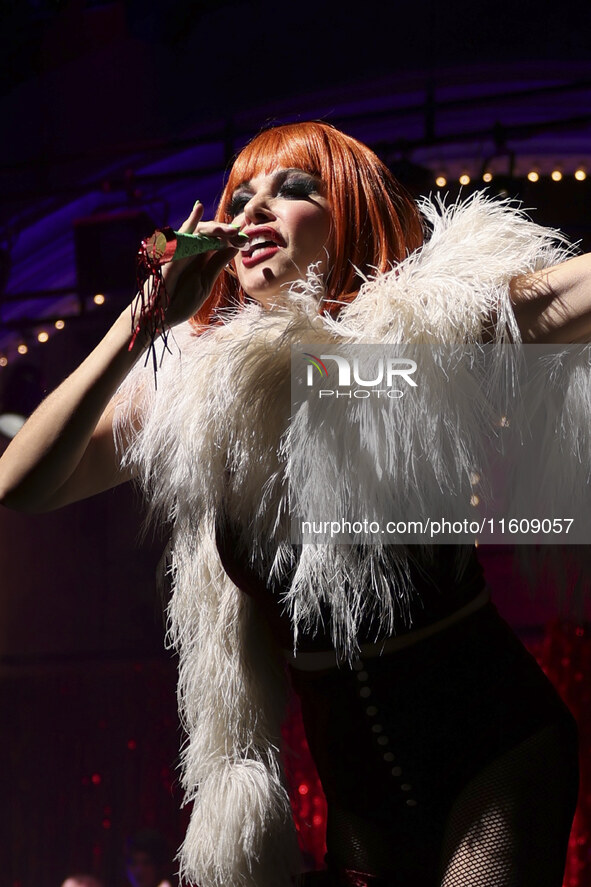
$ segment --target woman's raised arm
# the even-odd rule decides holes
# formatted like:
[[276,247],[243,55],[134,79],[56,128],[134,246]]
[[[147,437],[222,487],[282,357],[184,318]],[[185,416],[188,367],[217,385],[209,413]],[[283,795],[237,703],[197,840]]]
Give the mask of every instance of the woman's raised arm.
[[109,488],[129,478],[120,468],[112,433],[112,410],[108,408],[111,397],[144,348],[139,340],[130,353],[131,324],[128,312],[123,312],[97,347],[63,383],[43,401],[8,447],[0,460],[0,504],[23,511],[48,511]]
[[[99,344],[85,360],[34,412],[0,458],[0,504],[19,510],[35,512],[48,511],[108,489],[131,478],[130,470],[122,469],[113,438],[113,407],[111,400],[117,388],[147,346],[148,334],[140,333],[131,349],[131,312],[128,307],[119,317]],[[191,317],[208,297],[215,280],[224,266],[236,254],[237,230],[231,226],[212,222],[200,223],[203,209],[198,202],[180,230],[190,233],[196,231],[225,240],[225,248],[173,263],[166,268],[166,285],[171,300],[166,323],[173,326]]]
[[581,343],[591,341],[591,252],[568,260],[556,266],[514,279],[511,284],[511,295],[515,316],[525,343]]

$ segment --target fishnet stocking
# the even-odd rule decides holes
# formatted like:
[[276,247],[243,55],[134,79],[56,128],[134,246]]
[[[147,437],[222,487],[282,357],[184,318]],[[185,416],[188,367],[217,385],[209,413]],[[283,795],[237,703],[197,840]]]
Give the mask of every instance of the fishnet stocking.
[[561,725],[551,725],[540,731],[494,761],[466,785],[452,807],[443,842],[441,887],[561,887],[568,839],[576,802],[577,751],[573,739]]
[[[327,841],[334,885],[366,884],[372,887],[561,887],[569,833],[576,803],[578,774],[576,730],[567,722],[546,727],[494,760],[466,784],[454,801],[442,830],[438,831],[427,816],[423,821],[417,807],[390,830],[383,822],[371,822],[333,805],[329,810]],[[352,873],[372,873],[360,879]]]

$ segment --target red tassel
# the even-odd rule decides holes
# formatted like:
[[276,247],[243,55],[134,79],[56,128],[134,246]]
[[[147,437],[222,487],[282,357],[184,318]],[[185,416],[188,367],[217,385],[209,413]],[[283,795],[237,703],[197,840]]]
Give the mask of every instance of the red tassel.
[[148,253],[147,240],[143,240],[137,255],[136,270],[137,293],[132,306],[132,335],[128,350],[132,350],[140,333],[147,333],[149,338],[148,353],[145,360],[147,364],[151,353],[153,363],[155,384],[158,367],[155,343],[159,336],[163,344],[162,357],[165,351],[170,351],[168,344],[168,337],[169,329],[166,324],[166,316],[169,304],[169,299],[162,271],[162,265],[159,259]]

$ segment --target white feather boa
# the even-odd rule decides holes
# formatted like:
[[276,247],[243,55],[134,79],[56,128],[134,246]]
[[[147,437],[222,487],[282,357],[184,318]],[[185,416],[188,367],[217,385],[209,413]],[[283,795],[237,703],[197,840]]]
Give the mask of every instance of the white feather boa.
[[[215,543],[215,520],[224,512],[246,533],[254,561],[280,577],[288,566],[296,570],[285,604],[295,632],[316,627],[321,601],[330,607],[332,638],[341,655],[355,652],[358,621],[370,611],[379,618],[383,630],[391,633],[408,609],[408,564],[403,552],[386,564],[386,552],[378,547],[360,558],[352,548],[305,545],[296,565],[287,538],[289,507],[287,492],[290,396],[290,345],[302,343],[477,343],[492,315],[495,319],[497,342],[521,340],[508,297],[511,278],[563,261],[570,253],[556,233],[535,225],[513,205],[478,194],[462,203],[448,207],[438,200],[420,205],[432,233],[424,246],[391,271],[366,280],[354,302],[344,307],[336,320],[317,314],[323,284],[312,274],[286,296],[284,307],[267,311],[252,305],[197,338],[186,328],[173,332],[180,351],[165,357],[155,392],[150,367],[137,367],[120,390],[116,432],[125,463],[136,466],[153,518],[172,524],[172,597],[170,607],[170,639],[180,655],[179,706],[187,737],[183,755],[183,778],[188,800],[194,801],[191,823],[180,854],[182,878],[204,887],[282,887],[289,884],[297,863],[289,800],[280,775],[279,744],[283,683],[280,661],[254,603],[236,589],[222,569]],[[382,467],[393,484],[402,482],[404,463],[398,447],[393,447],[390,463]],[[457,428],[457,451],[466,455],[466,428]],[[330,483],[350,485],[350,477],[336,471]],[[460,456],[456,470],[465,471],[468,455]],[[311,483],[326,483],[326,476],[314,477],[311,464]]]

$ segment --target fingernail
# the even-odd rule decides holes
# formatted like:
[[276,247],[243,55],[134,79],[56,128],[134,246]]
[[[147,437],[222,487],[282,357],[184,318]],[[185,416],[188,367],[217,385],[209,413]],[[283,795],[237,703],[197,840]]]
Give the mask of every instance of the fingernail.
[[237,236],[240,238],[242,238],[246,241],[250,240],[249,239],[249,236],[245,233],[244,232],[240,232]]
[[200,204],[200,199],[196,200],[193,207],[193,211],[195,211]]
[[230,225],[235,228],[239,229],[241,228],[241,224],[238,222],[234,222],[230,223]]

